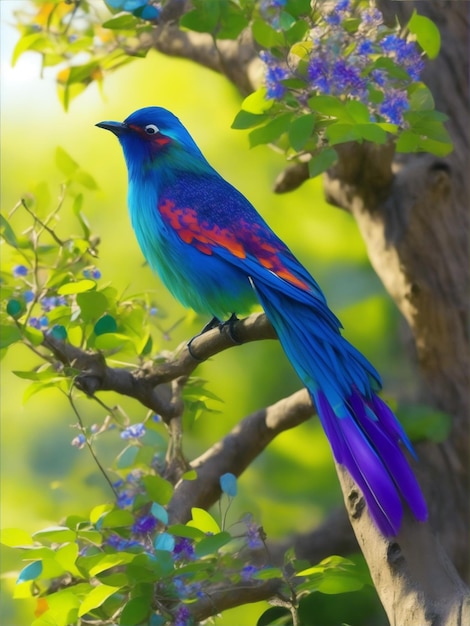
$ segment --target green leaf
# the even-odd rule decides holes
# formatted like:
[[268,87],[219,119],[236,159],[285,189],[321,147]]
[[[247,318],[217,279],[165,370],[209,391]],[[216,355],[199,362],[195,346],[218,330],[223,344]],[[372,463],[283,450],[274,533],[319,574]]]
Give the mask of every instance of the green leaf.
[[415,10],[407,26],[410,32],[414,34],[419,44],[430,59],[434,59],[439,53],[441,42],[440,33],[437,27],[432,20],[424,16],[417,14]]
[[43,50],[48,47],[50,47],[50,43],[48,37],[42,32],[40,33],[33,33],[22,36],[18,41],[13,51],[11,63],[12,67],[14,67],[17,61],[22,54],[28,50],[39,51]]
[[169,503],[173,494],[173,487],[170,482],[157,475],[148,475],[143,477],[143,482],[149,497],[152,501],[162,505],[165,505]]
[[396,144],[396,148],[397,152],[407,153],[412,152],[416,152],[418,149],[420,138],[418,134],[408,130],[404,130],[406,131],[401,132],[397,140]]
[[126,603],[122,611],[119,622],[119,626],[136,626],[147,620],[151,605],[149,602],[148,598],[140,597],[134,597]]
[[255,129],[249,133],[249,139],[250,147],[254,147],[261,144],[271,143],[277,140],[283,133],[288,131],[290,121],[293,114],[289,112],[290,113],[284,113],[276,117],[263,126]]
[[283,578],[283,574],[281,568],[273,567],[268,567],[260,570],[253,575],[253,578],[260,580],[268,580],[276,578]]
[[[98,320],[94,326],[94,332],[96,336],[102,335],[108,333],[116,333],[117,329],[117,323],[115,318],[109,314],[105,314]],[[125,340],[128,340],[128,337],[124,337]]]
[[17,327],[10,324],[2,324],[2,327],[0,335],[0,348],[2,349],[6,348],[12,344],[22,339],[21,332]]
[[122,15],[119,15],[110,19],[110,20],[105,21],[102,25],[103,28],[115,30],[130,30],[135,31],[136,27],[139,23],[139,19],[131,14],[126,14]]
[[247,25],[249,22],[245,16],[241,8],[237,6],[238,5],[230,1],[221,3],[221,13],[219,22],[216,31],[216,35],[217,39],[236,39]]
[[273,624],[281,624],[287,623],[286,621],[291,615],[290,611],[286,608],[282,607],[271,607],[264,612],[260,617],[257,622],[256,626],[269,626]]
[[237,114],[230,128],[240,130],[251,128],[259,125],[266,121],[266,120],[270,118],[266,115],[262,115],[254,114],[244,110],[240,110]]
[[448,437],[452,427],[452,419],[448,414],[429,407],[417,405],[418,406],[409,406],[398,411],[397,414],[402,424],[410,439],[415,442],[420,441],[432,441],[436,443],[443,443]]
[[360,140],[361,136],[360,132],[356,125],[341,123],[336,123],[326,127],[325,134],[331,146],[347,142]]
[[80,310],[80,314],[83,321],[88,322],[96,320],[101,317],[108,307],[108,303],[107,299],[103,293],[99,291],[89,291],[77,294],[76,300]]
[[135,446],[129,446],[122,451],[119,455],[117,459],[116,465],[118,469],[123,469],[131,467],[133,465],[137,455],[139,451],[139,447]]
[[204,538],[197,543],[195,547],[195,553],[199,559],[210,554],[215,554],[222,547],[228,543],[232,540],[230,533],[223,531],[210,536]]
[[324,172],[335,163],[338,159],[338,155],[335,149],[330,147],[328,147],[323,149],[312,157],[308,164],[309,172],[309,176],[313,178],[314,177]]
[[67,283],[61,286],[56,292],[60,295],[68,295],[82,293],[90,290],[96,288],[96,281],[89,279],[78,280],[80,281],[71,282]]
[[193,0],[194,9],[186,13],[181,17],[179,22],[182,27],[199,32],[214,33],[219,20],[220,10],[220,0]]
[[265,87],[261,87],[247,96],[243,101],[241,107],[242,111],[244,111],[253,115],[259,116],[263,114],[270,109],[273,105],[273,100],[266,98],[267,91]]
[[111,596],[119,591],[121,587],[118,587],[99,584],[88,593],[83,600],[78,612],[79,618],[92,610],[100,606]]
[[366,124],[370,122],[370,113],[368,107],[364,104],[356,100],[349,100],[345,105],[348,112],[351,116],[354,121],[358,123],[366,123]]
[[195,527],[189,526],[182,524],[176,524],[168,527],[167,531],[176,536],[181,537],[192,539],[200,539],[204,536],[204,532]]
[[32,539],[31,535],[22,529],[14,528],[2,528],[0,531],[0,543],[7,546],[12,547],[17,547],[34,544]]
[[55,157],[56,163],[59,170],[68,177],[72,176],[78,168],[78,163],[72,159],[72,157],[62,148],[59,145],[56,149]]
[[118,553],[104,554],[100,554],[95,557],[91,557],[86,561],[87,557],[80,559],[80,566],[87,565],[86,569],[90,576],[94,577],[103,572],[108,570],[133,561],[135,557],[135,554],[124,552],[116,552]]
[[76,532],[72,530],[67,527],[59,526],[54,526],[38,531],[33,534],[33,538],[38,541],[44,542],[45,541],[52,543],[63,543],[73,541],[75,541],[76,537]]
[[321,113],[330,117],[335,117],[342,121],[353,123],[354,120],[347,110],[344,104],[336,96],[320,95],[311,97],[308,102],[310,108],[314,111]]
[[220,533],[220,528],[218,524],[211,514],[203,509],[195,507],[191,508],[192,518],[187,524],[187,526],[191,526],[200,530],[205,533],[209,533],[216,534]]
[[114,528],[127,527],[132,525],[134,521],[134,517],[130,511],[118,509],[114,509],[108,513],[104,514],[101,520],[101,527],[109,529]]
[[430,90],[422,83],[417,83],[410,88],[410,99],[409,97],[410,107],[411,111],[429,111],[433,110],[435,106],[434,99]]
[[16,581],[16,584],[36,579],[41,575],[43,569],[43,565],[41,560],[37,560],[25,566],[20,572]]
[[264,48],[268,49],[277,46],[284,46],[284,35],[280,32],[276,31],[270,24],[265,21],[257,18],[252,25],[252,34],[256,42]]
[[437,156],[444,157],[451,153],[454,147],[452,143],[448,143],[434,140],[434,139],[420,137],[419,150],[431,153]]
[[0,215],[0,236],[11,246],[18,249],[18,242],[15,234],[10,224],[6,218],[2,215]]
[[95,180],[92,175],[82,169],[78,169],[73,176],[73,180],[86,188],[90,190],[97,190],[98,186]]
[[290,144],[294,150],[299,151],[303,149],[305,145],[311,137],[313,131],[315,126],[315,116],[312,114],[307,114],[293,119],[289,126],[288,135]]
[[68,543],[62,546],[58,549],[56,553],[55,560],[68,572],[74,576],[81,577],[82,575],[78,569],[75,564],[77,559],[79,555],[79,548],[78,543],[74,542],[72,543]]
[[374,123],[369,123],[365,124],[358,124],[357,129],[363,139],[378,144],[382,144],[386,143],[387,139],[387,135],[385,131],[381,127]]
[[22,379],[37,381],[49,381],[60,380],[64,377],[58,375],[57,370],[56,372],[53,368],[39,371],[30,370],[24,371],[13,370],[12,373],[18,377]]

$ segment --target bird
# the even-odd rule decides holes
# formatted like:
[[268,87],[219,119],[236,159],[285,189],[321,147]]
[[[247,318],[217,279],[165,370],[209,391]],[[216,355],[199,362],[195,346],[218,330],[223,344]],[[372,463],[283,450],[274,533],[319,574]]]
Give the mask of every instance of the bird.
[[151,106],[136,110],[122,122],[104,121],[95,125],[116,135],[121,145],[128,171],[128,204],[131,223],[144,257],[174,297],[186,307],[215,320],[223,320],[249,311],[255,302],[260,304],[277,335],[284,352],[309,393],[329,442],[336,462],[345,467],[361,491],[373,522],[385,538],[399,534],[406,506],[417,521],[424,522],[428,516],[426,503],[405,451],[416,457],[412,444],[395,415],[378,394],[382,386],[380,375],[367,359],[341,335],[342,324],[330,309],[319,285],[286,245],[273,231],[247,198],[219,174],[208,162],[186,128],[173,113],[163,107]]

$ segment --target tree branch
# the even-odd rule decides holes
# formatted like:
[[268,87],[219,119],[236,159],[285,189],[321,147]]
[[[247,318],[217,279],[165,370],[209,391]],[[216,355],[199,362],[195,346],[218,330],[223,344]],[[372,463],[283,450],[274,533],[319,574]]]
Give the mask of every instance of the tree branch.
[[197,479],[190,481],[182,481],[177,485],[168,510],[171,523],[184,523],[190,519],[192,507],[208,508],[218,500],[221,493],[219,479],[222,474],[229,472],[239,476],[279,433],[294,427],[307,420],[314,412],[307,389],[303,389],[267,408],[259,410],[240,421],[225,437],[192,462],[191,466],[197,471]]

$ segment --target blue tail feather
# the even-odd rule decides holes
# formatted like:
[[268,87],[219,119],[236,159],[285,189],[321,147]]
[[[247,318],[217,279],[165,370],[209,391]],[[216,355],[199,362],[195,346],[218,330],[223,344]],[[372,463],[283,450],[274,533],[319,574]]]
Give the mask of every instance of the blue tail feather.
[[[313,316],[304,291],[299,299],[280,291],[273,277],[273,285],[262,276],[251,280],[268,318],[271,322],[290,361],[309,391],[337,462],[345,466],[362,492],[373,520],[384,536],[396,536],[399,531],[403,513],[402,499],[406,502],[417,519],[423,521],[427,518],[426,505],[419,486],[406,458],[401,443],[414,455],[412,445],[392,411],[375,393],[382,387],[380,377],[368,360],[341,336],[339,328],[328,314]],[[309,294],[317,310],[327,309],[326,303]]]

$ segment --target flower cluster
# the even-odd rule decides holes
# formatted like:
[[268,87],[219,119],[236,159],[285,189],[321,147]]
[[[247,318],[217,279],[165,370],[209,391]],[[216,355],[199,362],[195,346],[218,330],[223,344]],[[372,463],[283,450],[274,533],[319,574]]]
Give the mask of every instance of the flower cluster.
[[114,482],[113,486],[118,496],[117,503],[120,508],[132,507],[134,503],[136,496],[144,492],[144,488],[141,481],[142,473],[140,470],[134,469],[126,475],[124,480],[121,479]]
[[[329,95],[347,99],[357,100],[367,105],[371,114],[371,121],[384,121],[401,126],[405,124],[403,115],[409,107],[407,87],[419,79],[424,66],[422,56],[415,42],[404,39],[384,25],[381,13],[374,6],[361,10],[361,5],[354,4],[349,0],[340,0],[335,3],[317,3],[318,11],[312,18],[312,26],[305,42],[309,51],[305,59],[306,66],[298,63],[298,58],[288,54],[285,60],[264,50],[260,56],[265,65],[265,81],[268,99],[282,100],[287,92],[286,79],[303,80],[305,87],[295,87],[297,100],[306,101],[311,95]],[[359,20],[357,27],[352,25],[354,20]],[[272,26],[276,28],[276,22],[272,21]]]
[[97,280],[101,278],[101,271],[94,267],[89,267],[91,268],[87,268],[82,271],[82,275],[86,278],[91,278]]

